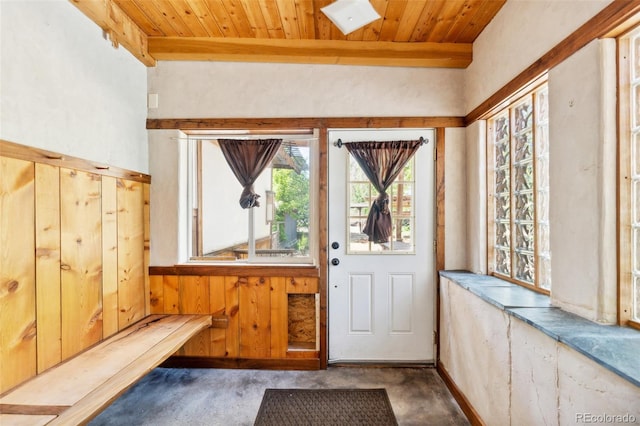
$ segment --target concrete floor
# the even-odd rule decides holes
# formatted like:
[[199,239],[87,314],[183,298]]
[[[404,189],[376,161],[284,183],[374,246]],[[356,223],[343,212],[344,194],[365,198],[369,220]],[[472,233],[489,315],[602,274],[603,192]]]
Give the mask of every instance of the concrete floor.
[[253,425],[265,388],[386,388],[395,414],[400,425],[469,425],[467,420],[434,368],[387,368],[331,367],[326,370],[314,371],[227,370],[217,369],[156,369],[151,372],[92,421],[89,425],[151,425],[155,426],[170,425]]

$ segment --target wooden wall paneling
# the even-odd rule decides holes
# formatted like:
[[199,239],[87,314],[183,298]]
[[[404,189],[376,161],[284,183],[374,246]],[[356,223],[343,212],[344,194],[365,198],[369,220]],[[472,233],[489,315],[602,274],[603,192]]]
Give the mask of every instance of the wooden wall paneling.
[[36,300],[41,302],[36,304],[37,318],[37,369],[39,373],[61,361],[61,301],[60,260],[60,179],[59,168],[54,166],[35,163],[35,211],[36,283]]
[[308,277],[291,277],[286,279],[286,293],[318,293],[318,278]]
[[271,335],[271,342],[270,349],[272,358],[285,358],[289,342],[287,326],[288,320],[288,311],[287,280],[283,277],[272,277],[271,280]]
[[0,393],[20,383],[36,374],[36,313],[35,300],[36,296],[35,275],[34,212],[34,164],[30,162],[0,157],[0,236],[2,243],[0,257]]
[[230,358],[235,358],[239,356],[240,339],[239,316],[239,288],[240,284],[239,277],[235,276],[225,276],[225,314],[228,318],[228,326],[226,330],[226,355]]
[[163,278],[163,300],[164,312],[162,313],[169,314],[179,314],[179,293],[178,276],[170,275],[164,275]]
[[[210,312],[214,317],[220,317],[225,316],[225,277],[221,276],[211,276],[209,280],[210,288],[210,300],[209,304],[210,308]],[[213,357],[222,357],[226,356],[226,334],[229,327],[229,323],[227,320],[227,325],[225,328],[217,327],[210,328],[210,355]]]
[[62,358],[65,359],[94,344],[102,338],[102,272],[101,211],[101,179],[99,175],[68,169],[60,169],[61,205],[61,260]]
[[144,205],[143,209],[144,241],[144,258],[143,271],[145,287],[144,293],[145,303],[145,315],[149,315],[151,312],[150,297],[150,282],[149,277],[150,255],[150,184],[144,182],[143,187],[143,197]]
[[149,277],[150,288],[149,295],[150,310],[150,314],[164,314],[164,292],[163,281],[164,277],[161,275],[154,275]]
[[145,292],[144,265],[144,194],[142,184],[134,181],[119,179],[117,183],[118,217],[118,286],[119,324],[120,330],[145,317],[145,301],[148,296]]
[[266,277],[241,277],[239,280],[239,307],[240,357],[247,358],[270,358],[270,278]]
[[[206,314],[210,313],[210,281],[209,276],[179,276],[180,310],[180,314]],[[210,329],[205,329],[189,340],[183,347],[184,351],[183,354],[187,356],[209,356],[211,342]]]
[[113,335],[119,331],[118,288],[118,238],[117,205],[117,193],[116,178],[103,176],[102,181],[102,274],[103,338]]

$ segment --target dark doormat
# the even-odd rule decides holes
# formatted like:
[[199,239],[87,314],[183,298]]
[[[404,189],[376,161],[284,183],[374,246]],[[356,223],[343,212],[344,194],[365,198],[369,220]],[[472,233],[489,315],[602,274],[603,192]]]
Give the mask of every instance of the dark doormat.
[[266,389],[255,422],[255,426],[312,425],[377,425],[382,426],[398,424],[385,389]]

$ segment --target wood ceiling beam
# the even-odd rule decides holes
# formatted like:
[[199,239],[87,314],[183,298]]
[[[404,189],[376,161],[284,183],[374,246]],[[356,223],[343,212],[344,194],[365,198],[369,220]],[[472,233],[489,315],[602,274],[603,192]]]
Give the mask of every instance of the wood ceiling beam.
[[149,54],[148,45],[148,37],[122,10],[119,6],[110,0],[71,0],[69,1],[99,26],[108,34],[112,44],[116,47],[121,44],[139,60],[147,66],[156,66],[156,59]]
[[298,63],[422,67],[465,68],[472,62],[472,44],[462,43],[428,43],[424,42],[406,43],[353,41],[339,40],[302,40],[191,37],[148,37],[148,51],[156,60],[201,60]]

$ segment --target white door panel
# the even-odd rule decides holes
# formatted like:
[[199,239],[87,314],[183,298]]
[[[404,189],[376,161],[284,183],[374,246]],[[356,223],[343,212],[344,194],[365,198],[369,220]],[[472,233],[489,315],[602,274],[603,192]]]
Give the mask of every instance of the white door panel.
[[[338,261],[337,265],[329,264],[329,361],[432,361],[434,356],[433,336],[435,306],[435,284],[433,244],[434,234],[434,133],[432,129],[395,129],[373,130],[329,130],[329,257]],[[368,253],[349,253],[348,246],[353,235],[363,224],[353,220],[347,225],[348,210],[355,207],[350,204],[348,190],[348,153],[345,147],[339,148],[332,144],[340,138],[345,142],[357,140],[418,140],[421,136],[429,140],[428,144],[421,146],[415,155],[414,224],[414,248],[412,252],[397,253],[382,250]],[[332,242],[338,243],[338,248],[332,248]]]

